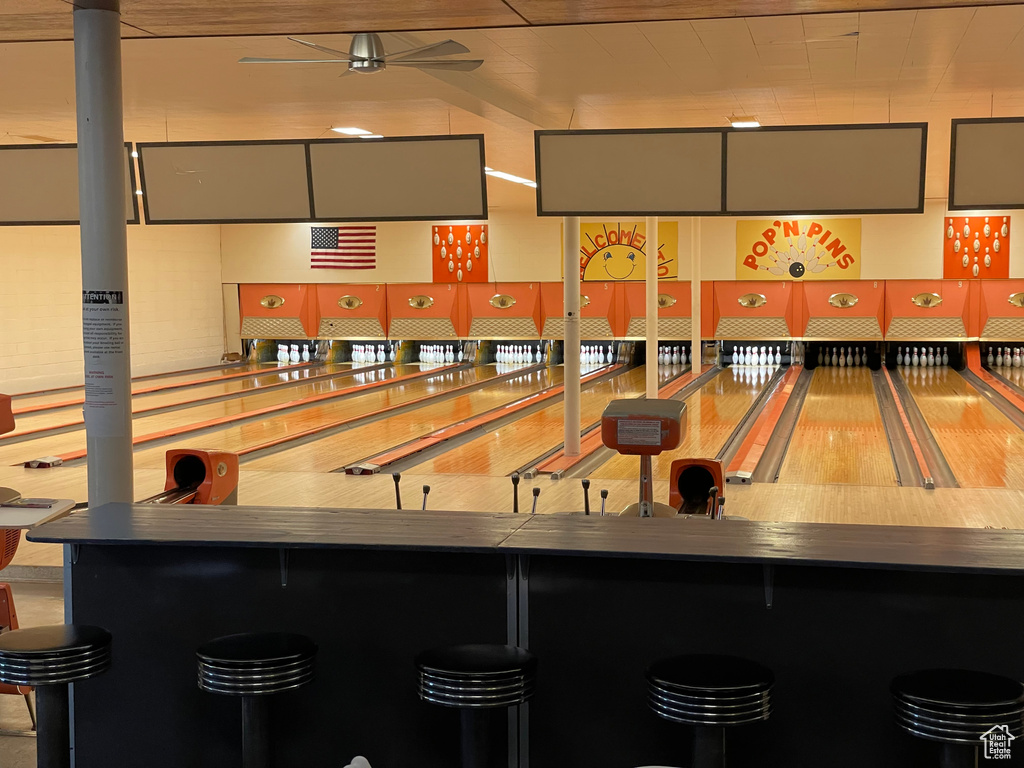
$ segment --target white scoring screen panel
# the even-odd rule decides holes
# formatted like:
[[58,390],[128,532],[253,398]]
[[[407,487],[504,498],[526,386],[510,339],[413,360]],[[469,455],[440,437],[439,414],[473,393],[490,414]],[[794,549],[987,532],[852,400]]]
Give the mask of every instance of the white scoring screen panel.
[[311,218],[304,144],[300,142],[276,143],[251,142],[228,144],[139,144],[139,149],[146,219],[150,223],[254,222],[263,221],[305,221]]
[[536,150],[538,215],[556,216],[637,214],[642,215],[685,215],[693,213],[720,213],[722,208],[722,139],[720,130],[703,131],[536,132]]
[[334,140],[309,143],[315,216],[316,220],[347,221],[485,219],[487,214],[482,135],[416,138]]
[[[11,146],[0,149],[0,224],[77,224],[79,220],[78,190],[78,158],[76,145],[61,145],[45,146],[33,145],[28,147]],[[129,150],[125,147],[125,199],[126,221],[137,221],[134,206],[135,198],[131,175]]]
[[979,122],[953,122],[953,148],[949,202],[950,209],[991,209],[1024,207],[1024,121],[994,121]]
[[923,211],[923,195],[925,127],[916,123],[887,126],[853,126],[834,129],[802,128],[739,130],[729,132],[727,138],[727,209],[730,214],[762,214],[904,212]]

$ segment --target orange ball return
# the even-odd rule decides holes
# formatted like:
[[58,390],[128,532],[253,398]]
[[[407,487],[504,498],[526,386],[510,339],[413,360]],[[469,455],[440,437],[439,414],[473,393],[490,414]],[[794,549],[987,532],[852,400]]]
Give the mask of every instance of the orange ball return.
[[237,504],[237,496],[239,477],[239,459],[237,454],[227,452],[195,449],[171,449],[166,452],[166,474],[164,491],[151,497],[144,499],[141,503],[223,505]]
[[676,508],[654,501],[652,456],[677,448],[681,442],[686,416],[686,404],[680,401],[668,400],[625,399],[611,401],[602,413],[601,432],[604,445],[624,455],[635,455],[640,457],[640,475],[639,502],[630,505],[619,514],[625,516],[654,517],[671,517],[677,514]]

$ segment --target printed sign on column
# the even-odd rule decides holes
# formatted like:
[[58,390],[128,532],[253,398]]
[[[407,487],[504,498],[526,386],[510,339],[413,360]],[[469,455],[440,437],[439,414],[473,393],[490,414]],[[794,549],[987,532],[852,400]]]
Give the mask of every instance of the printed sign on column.
[[[649,248],[645,221],[615,221],[617,222],[580,223],[580,268],[582,281],[644,281],[646,273],[646,254]],[[678,273],[678,222],[674,221],[658,221],[658,280],[676,280]]]
[[127,326],[123,290],[82,290],[83,316],[83,332],[85,367],[85,394],[84,417],[87,430],[93,436],[116,437],[123,436],[126,412],[130,407],[130,382],[118,380],[116,373],[124,363],[124,357],[127,353]]
[[998,278],[1007,279],[1009,275],[1010,216],[956,216],[945,218],[943,237],[943,278],[948,279]]
[[477,283],[488,283],[488,250],[489,242],[488,225],[436,225],[432,227],[432,274],[434,283],[454,283],[458,282]]
[[736,278],[746,280],[818,280],[859,279],[861,272],[861,218],[831,219],[802,218],[800,219],[742,220],[737,222],[737,255]]

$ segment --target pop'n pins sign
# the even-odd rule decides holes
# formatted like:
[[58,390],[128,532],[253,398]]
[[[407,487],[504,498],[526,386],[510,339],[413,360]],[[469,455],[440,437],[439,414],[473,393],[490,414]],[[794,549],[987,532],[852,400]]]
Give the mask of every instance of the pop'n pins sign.
[[746,220],[737,222],[737,260],[736,275],[738,279],[752,280],[818,280],[859,279],[861,270],[860,263],[861,220],[857,218],[841,219]]

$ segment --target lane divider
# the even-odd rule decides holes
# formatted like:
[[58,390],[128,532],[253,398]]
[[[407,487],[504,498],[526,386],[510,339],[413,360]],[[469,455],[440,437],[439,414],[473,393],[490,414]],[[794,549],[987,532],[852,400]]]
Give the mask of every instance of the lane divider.
[[[590,428],[581,439],[580,452],[578,456],[566,456],[563,447],[546,459],[538,464],[535,470],[537,474],[547,474],[564,473],[591,456],[603,446],[599,422]],[[659,388],[659,399],[668,399],[683,389],[698,377],[703,375],[713,367],[709,366],[702,366],[699,372],[691,370]]]
[[[274,390],[332,378],[344,378],[379,369],[392,364],[388,363],[362,368],[319,374],[303,378],[277,382],[237,392],[197,398],[192,400],[185,400],[178,403],[133,409],[133,417],[155,412],[183,409],[197,405],[257,395]],[[52,432],[68,431],[72,428],[84,426],[84,418],[78,418],[74,420],[31,429],[17,430],[0,436],[0,441],[19,442],[20,438]]]
[[[197,368],[166,372],[132,377],[131,382],[143,381],[155,378],[196,373],[213,370],[223,370],[241,367],[248,364],[241,362],[233,364],[226,364],[207,366]],[[21,392],[11,397],[25,397],[63,392],[83,389],[83,385],[71,385],[69,386],[59,387]]]
[[763,408],[751,427],[726,470],[726,482],[737,481],[741,483],[747,483],[759,463],[790,398],[803,369],[803,365],[791,365],[784,376],[781,383],[770,396],[768,406]]
[[[430,377],[462,367],[463,364],[454,364],[384,380],[350,387],[338,392],[315,395],[281,404],[177,427],[148,434],[133,438],[133,446],[140,445],[193,432],[205,430],[222,425],[235,423],[280,412],[293,410],[356,393],[361,393],[402,382],[426,377]],[[87,455],[86,449],[58,455],[65,463],[83,458]],[[20,462],[12,466],[21,466],[25,462]]]
[[[308,368],[324,364],[317,362],[311,362],[286,365],[273,369],[239,372],[220,376],[191,380],[179,383],[139,388],[132,390],[132,397],[159,392],[246,377],[255,377],[265,375],[271,375],[283,371],[290,371]],[[84,395],[70,400],[12,409],[15,415],[26,414],[75,406],[84,404],[85,400]]]
[[[344,467],[346,474],[360,475],[377,473],[395,463],[404,460],[440,443],[447,441],[479,427],[509,416],[539,403],[556,397],[564,392],[564,384],[550,387],[484,413],[450,425],[415,439],[403,445],[381,453],[359,462]],[[580,382],[584,384],[596,378],[605,376],[621,368],[620,363],[613,366],[604,366],[581,377]]]
[[925,478],[926,487],[929,480],[934,477],[932,471],[927,462],[915,433],[908,418],[899,394],[893,382],[889,370],[883,365],[882,370],[885,376],[904,430],[911,446],[922,477]]
[[967,351],[968,369],[976,375],[1018,409],[1024,411],[1024,401],[1017,392],[1007,385],[998,377],[994,375],[984,368],[981,363],[980,348],[978,344],[967,344]]

